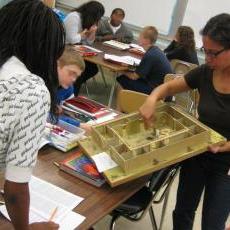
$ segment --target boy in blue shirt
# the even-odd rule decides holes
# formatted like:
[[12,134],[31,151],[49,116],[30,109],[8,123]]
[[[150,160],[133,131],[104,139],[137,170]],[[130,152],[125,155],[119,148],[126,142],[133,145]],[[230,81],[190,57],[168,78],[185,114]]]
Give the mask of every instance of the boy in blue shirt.
[[170,63],[165,55],[155,44],[156,40],[157,40],[158,32],[156,28],[152,26],[149,26],[144,28],[139,37],[138,41],[139,45],[143,47],[146,51],[141,61],[139,66],[136,68],[135,72],[125,71],[121,76],[117,78],[117,80],[122,88],[147,94],[151,93],[153,89],[162,84],[164,80],[164,76],[169,73],[173,73]]
[[73,84],[85,69],[85,64],[83,58],[70,46],[66,46],[64,52],[58,61],[58,74],[59,84],[60,86],[57,92],[57,101],[59,105],[58,107],[60,115],[59,118],[60,119],[68,122],[86,130],[86,132],[90,132],[91,128],[91,126],[85,123],[81,123],[74,120],[63,115],[61,115],[62,111],[61,105],[65,100],[69,99],[74,96],[74,89]]

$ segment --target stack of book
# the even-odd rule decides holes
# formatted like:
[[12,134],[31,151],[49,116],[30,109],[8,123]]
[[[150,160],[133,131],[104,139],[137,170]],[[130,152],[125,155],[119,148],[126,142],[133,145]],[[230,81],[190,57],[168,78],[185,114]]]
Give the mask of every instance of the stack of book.
[[79,178],[84,181],[98,187],[102,186],[105,182],[105,180],[103,177],[98,171],[95,165],[91,160],[90,158],[89,158],[81,152],[80,151],[67,158],[63,161],[59,163],[59,165],[60,169],[74,176]]
[[123,50],[127,50],[131,47],[129,46],[131,45],[124,43],[114,40],[111,40],[103,42],[104,45],[109,46],[116,49]]
[[119,64],[126,66],[138,66],[140,64],[141,60],[137,58],[130,56],[120,56],[116,55],[104,54],[104,59],[108,61],[110,61],[114,63]]
[[64,114],[69,116],[74,119],[79,120],[77,121],[93,124],[97,124],[114,119],[118,114],[118,113],[99,103],[82,96],[79,96],[65,101],[62,106]]
[[40,147],[45,146],[43,145],[47,144],[51,145],[60,150],[64,152],[66,152],[70,150],[78,145],[78,140],[84,137],[84,135],[85,131],[78,127],[76,127],[67,123],[63,121],[59,121],[57,125],[53,125],[53,124],[47,122],[46,125],[45,130],[45,134],[44,136]]

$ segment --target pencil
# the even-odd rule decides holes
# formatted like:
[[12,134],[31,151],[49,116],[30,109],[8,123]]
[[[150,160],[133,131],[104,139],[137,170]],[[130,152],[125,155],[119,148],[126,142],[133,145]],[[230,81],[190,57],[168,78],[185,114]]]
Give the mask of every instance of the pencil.
[[53,164],[59,168],[60,166],[60,164],[56,162],[53,162]]
[[49,217],[49,222],[51,222],[55,216],[58,210],[58,207],[56,207],[51,214],[50,219]]

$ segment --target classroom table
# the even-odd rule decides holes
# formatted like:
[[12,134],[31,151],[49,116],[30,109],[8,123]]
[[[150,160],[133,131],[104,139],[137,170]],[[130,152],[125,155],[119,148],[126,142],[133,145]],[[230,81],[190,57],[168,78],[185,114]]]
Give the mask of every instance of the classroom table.
[[91,46],[102,51],[103,52],[99,53],[95,56],[88,56],[84,57],[84,60],[88,61],[97,65],[98,65],[100,71],[103,76],[104,80],[105,78],[104,73],[102,67],[108,68],[111,71],[115,73],[114,80],[110,93],[108,104],[109,107],[111,107],[112,100],[113,98],[114,92],[116,85],[116,79],[118,75],[124,71],[126,71],[129,69],[128,66],[126,66],[119,64],[114,63],[110,61],[108,61],[104,59],[104,55],[105,53],[119,56],[131,56],[136,58],[141,59],[141,56],[130,52],[127,50],[121,50],[105,45],[101,42],[96,42]]
[[[120,204],[131,196],[142,187],[143,187],[148,180],[150,176],[146,176],[114,188],[110,188],[108,184],[103,185],[102,187],[98,188],[70,175],[64,172],[59,170],[53,163],[54,161],[59,162],[76,151],[78,149],[73,150],[68,153],[64,153],[57,150],[51,147],[46,147],[39,151],[37,164],[34,170],[34,175],[51,183],[79,196],[83,197],[85,199],[73,210],[87,218],[84,221],[77,229],[86,230],[92,226],[105,216],[108,214]],[[2,216],[0,214],[0,230],[9,230],[13,229],[12,225]],[[4,188],[3,187],[3,175],[0,175],[0,189]]]

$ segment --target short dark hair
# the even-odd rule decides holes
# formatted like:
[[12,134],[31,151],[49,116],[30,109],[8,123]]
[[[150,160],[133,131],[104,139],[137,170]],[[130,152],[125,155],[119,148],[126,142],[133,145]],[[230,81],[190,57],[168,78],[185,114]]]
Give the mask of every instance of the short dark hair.
[[104,15],[105,11],[104,7],[100,2],[94,1],[90,1],[84,4],[73,10],[79,12],[81,16],[82,22],[82,28],[84,29],[88,29],[93,25],[98,23],[103,15]]
[[50,8],[46,6],[39,0],[14,0],[0,9],[0,69],[10,57],[15,56],[22,62],[24,63],[27,68],[31,73],[35,74],[43,79],[51,95],[51,114],[54,115],[56,111],[56,90],[59,84],[57,70],[57,60],[61,55],[64,49],[65,43],[65,34],[63,26],[54,12]]
[[115,8],[115,10],[114,8],[111,14],[111,15],[115,14],[119,12],[123,15],[124,18],[125,16],[125,11],[121,8]]
[[225,13],[214,16],[210,19],[200,33],[201,33],[202,36],[207,36],[214,41],[221,45],[225,48],[230,48],[230,14]]

